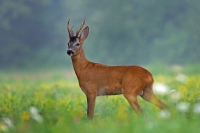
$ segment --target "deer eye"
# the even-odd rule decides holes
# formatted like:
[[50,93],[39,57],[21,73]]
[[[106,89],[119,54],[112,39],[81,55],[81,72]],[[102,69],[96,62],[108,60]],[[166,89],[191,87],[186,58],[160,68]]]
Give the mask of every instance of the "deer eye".
[[78,44],[77,42],[76,46],[80,46],[79,42]]

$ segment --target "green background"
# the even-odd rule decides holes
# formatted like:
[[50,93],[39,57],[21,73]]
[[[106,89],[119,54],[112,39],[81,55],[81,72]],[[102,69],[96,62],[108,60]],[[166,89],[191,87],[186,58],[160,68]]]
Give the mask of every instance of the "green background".
[[68,35],[66,27],[68,19],[71,19],[71,26],[74,26],[74,33],[80,25],[84,18],[86,18],[86,23],[90,28],[90,32],[89,36],[85,42],[84,47],[87,58],[92,61],[104,63],[110,65],[129,65],[133,64],[140,65],[165,64],[169,65],[174,64],[197,64],[200,60],[200,16],[200,0],[128,0],[124,1],[118,0],[103,0],[99,1],[89,0],[38,0],[0,0],[0,68],[41,68],[71,67],[71,61],[66,53],[67,49]]

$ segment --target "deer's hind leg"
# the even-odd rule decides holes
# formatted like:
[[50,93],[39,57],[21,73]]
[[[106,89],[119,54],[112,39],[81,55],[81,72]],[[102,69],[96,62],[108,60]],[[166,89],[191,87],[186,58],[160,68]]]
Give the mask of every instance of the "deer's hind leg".
[[143,90],[143,94],[141,96],[143,99],[149,102],[163,110],[167,109],[168,110],[169,109],[167,105],[165,104],[155,96],[152,89],[152,85],[151,85],[147,87]]
[[139,104],[137,99],[137,95],[132,91],[131,91],[124,89],[122,92],[124,96],[135,111],[137,114],[141,114],[142,112],[142,111]]

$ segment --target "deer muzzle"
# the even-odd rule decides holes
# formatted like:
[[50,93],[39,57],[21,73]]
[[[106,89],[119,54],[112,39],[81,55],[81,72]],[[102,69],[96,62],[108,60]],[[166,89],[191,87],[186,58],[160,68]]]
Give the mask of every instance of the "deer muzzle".
[[75,53],[71,50],[67,50],[67,54],[70,56],[71,56]]

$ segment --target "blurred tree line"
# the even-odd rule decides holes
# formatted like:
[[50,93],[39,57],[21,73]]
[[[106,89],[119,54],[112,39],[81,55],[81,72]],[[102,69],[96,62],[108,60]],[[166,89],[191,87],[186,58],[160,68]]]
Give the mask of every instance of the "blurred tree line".
[[128,0],[124,1],[118,0],[103,0],[99,1],[89,0],[33,0],[0,0],[0,68],[17,67],[23,68],[26,67],[52,67],[71,66],[71,59],[66,55],[68,36],[66,25],[69,18],[71,19],[71,25],[75,26],[74,30],[76,30],[86,16],[86,23],[90,28],[90,33],[88,39],[84,42],[84,47],[87,58],[91,61],[105,63],[111,65],[115,65],[124,64],[128,65],[133,64],[151,64],[155,63],[176,64],[185,64],[198,63],[200,60],[199,52],[200,54],[200,0]]

